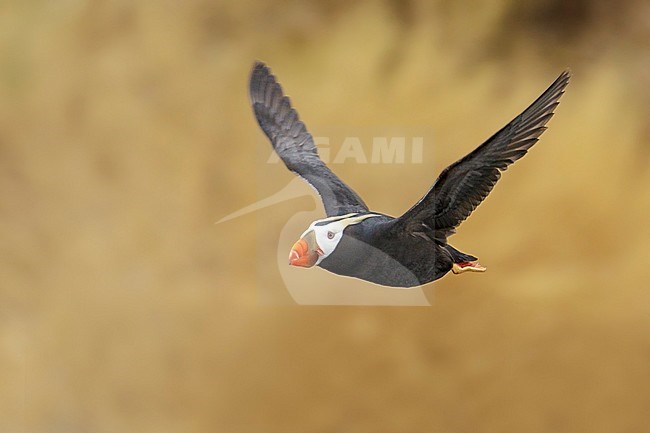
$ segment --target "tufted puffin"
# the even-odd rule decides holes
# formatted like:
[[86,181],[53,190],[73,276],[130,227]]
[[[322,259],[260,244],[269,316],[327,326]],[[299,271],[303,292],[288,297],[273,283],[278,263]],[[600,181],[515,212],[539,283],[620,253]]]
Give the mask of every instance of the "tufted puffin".
[[318,266],[336,274],[357,278],[381,285],[406,288],[422,285],[440,278],[451,271],[456,274],[467,272],[483,272],[487,269],[480,265],[476,257],[459,251],[447,243],[447,239],[487,196],[508,166],[525,155],[544,131],[569,81],[570,71],[564,71],[541,96],[519,115],[470,153],[444,169],[427,193],[413,206],[398,218],[370,211],[362,198],[327,167],[319,157],[313,139],[269,68],[263,62],[256,62],[251,73],[249,88],[252,107],[257,121],[286,167],[309,183],[318,193],[323,203],[327,217],[311,223],[291,249],[289,256],[289,265],[304,267]]

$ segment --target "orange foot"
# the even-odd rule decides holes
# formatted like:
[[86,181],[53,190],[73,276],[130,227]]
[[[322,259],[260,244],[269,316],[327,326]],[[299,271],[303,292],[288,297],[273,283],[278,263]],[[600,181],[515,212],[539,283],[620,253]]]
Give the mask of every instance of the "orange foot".
[[486,268],[478,263],[478,261],[471,262],[464,262],[454,263],[451,271],[455,274],[460,274],[467,271],[476,272],[485,272]]

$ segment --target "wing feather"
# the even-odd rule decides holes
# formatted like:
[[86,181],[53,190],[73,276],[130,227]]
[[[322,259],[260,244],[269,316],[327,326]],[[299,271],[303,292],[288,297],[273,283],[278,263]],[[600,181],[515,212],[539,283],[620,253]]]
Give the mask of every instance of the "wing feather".
[[250,79],[250,96],[254,112],[259,125],[271,142],[275,151],[290,170],[306,180],[319,194],[323,203],[328,216],[333,216],[356,212],[363,212],[369,210],[362,199],[324,164],[320,158],[312,137],[299,117],[295,109],[291,107],[290,99],[284,95],[281,87],[268,67],[263,62],[256,62],[253,68]]
[[449,235],[455,232],[455,228],[465,220],[487,196],[508,166],[525,155],[546,129],[546,123],[550,120],[569,81],[570,71],[564,71],[542,95],[518,116],[473,151],[444,170],[424,197],[396,221],[396,227],[414,233],[433,228],[436,239],[444,240]]

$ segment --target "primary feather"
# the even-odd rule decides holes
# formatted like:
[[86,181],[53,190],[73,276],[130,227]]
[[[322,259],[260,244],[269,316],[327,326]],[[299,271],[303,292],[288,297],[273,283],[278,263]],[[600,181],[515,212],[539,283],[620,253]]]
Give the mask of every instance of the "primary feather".
[[546,129],[545,125],[553,115],[553,111],[557,106],[570,77],[570,73],[565,70],[545,92],[524,111],[473,151],[444,170],[437,179],[432,187],[420,201],[399,218],[396,224],[415,233],[421,232],[423,227],[436,231],[436,238],[443,239],[454,231],[457,226],[466,219],[487,196],[508,166],[525,155]]
[[290,99],[284,95],[281,86],[265,64],[258,62],[254,65],[250,80],[250,95],[255,115],[260,126],[271,142],[275,151],[289,169],[307,181],[317,191],[321,198],[328,216],[333,216],[369,210],[361,198],[325,165],[319,156],[312,137],[299,117],[295,109],[291,107]]

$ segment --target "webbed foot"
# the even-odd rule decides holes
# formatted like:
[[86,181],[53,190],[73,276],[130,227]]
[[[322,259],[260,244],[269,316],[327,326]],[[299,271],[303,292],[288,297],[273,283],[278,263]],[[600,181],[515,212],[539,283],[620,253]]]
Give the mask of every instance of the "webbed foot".
[[465,262],[453,263],[452,270],[453,274],[460,274],[467,271],[474,272],[485,272],[487,268],[481,265],[480,265],[478,261],[473,261],[471,262]]

